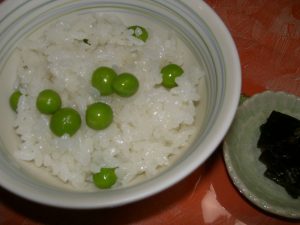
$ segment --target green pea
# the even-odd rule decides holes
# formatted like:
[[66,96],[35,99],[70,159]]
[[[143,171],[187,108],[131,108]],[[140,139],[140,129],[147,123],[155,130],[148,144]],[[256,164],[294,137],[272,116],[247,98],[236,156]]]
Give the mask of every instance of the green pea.
[[36,106],[39,111],[44,114],[52,114],[56,112],[57,110],[61,108],[62,101],[59,95],[56,91],[50,89],[46,89],[46,90],[41,91],[38,96],[36,102]]
[[100,169],[100,172],[93,174],[93,181],[94,183],[98,188],[105,189],[111,188],[116,182],[117,181],[117,177],[115,173],[115,168],[105,168],[105,167]]
[[131,96],[137,92],[139,86],[139,82],[137,78],[133,75],[129,73],[123,73],[119,75],[113,80],[113,84],[112,85],[115,92],[119,95],[123,97],[127,97]]
[[147,42],[146,41],[148,38],[148,33],[146,29],[144,27],[135,25],[133,26],[128,27],[128,29],[133,31],[132,37],[133,36],[143,41],[143,42]]
[[16,112],[17,110],[19,100],[22,94],[21,93],[19,90],[15,90],[17,91],[14,91],[11,95],[9,99],[10,106],[12,109],[13,110]]
[[80,127],[81,125],[81,118],[79,113],[75,110],[71,108],[61,108],[53,114],[50,120],[50,128],[52,132],[56,135],[60,137],[64,135],[64,134],[68,134],[71,136],[75,134]]
[[93,72],[92,77],[92,81],[91,79],[92,86],[96,88],[100,93],[100,94],[105,96],[113,93],[112,84],[113,80],[117,75],[115,71],[111,68],[107,67],[99,67]]
[[97,130],[101,130],[106,128],[112,123],[113,119],[113,112],[110,106],[105,103],[99,102],[95,103],[94,103],[88,106],[86,112],[86,124],[91,128]]
[[182,75],[184,71],[183,70],[181,67],[175,64],[169,64],[161,69],[162,79],[162,85],[167,88],[172,88],[176,86],[177,86],[177,83],[175,81],[175,80],[177,77]]

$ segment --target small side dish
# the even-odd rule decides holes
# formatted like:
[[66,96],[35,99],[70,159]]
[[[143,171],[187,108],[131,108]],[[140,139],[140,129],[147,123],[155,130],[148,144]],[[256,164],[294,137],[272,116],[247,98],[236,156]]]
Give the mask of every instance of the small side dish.
[[[278,116],[294,120],[300,120],[300,97],[295,96],[282,92],[275,92],[267,91],[256,95],[247,99],[240,105],[233,123],[224,141],[224,159],[229,174],[234,184],[241,193],[253,203],[262,209],[281,216],[292,218],[300,218],[300,198],[294,198],[298,192],[294,189],[288,193],[285,189],[286,185],[278,185],[283,178],[281,173],[285,173],[285,182],[288,180],[298,186],[298,182],[292,179],[299,175],[297,169],[290,169],[293,167],[291,162],[283,168],[283,164],[289,154],[282,152],[276,155],[277,151],[285,150],[289,147],[295,150],[297,144],[288,146],[284,144],[284,149],[276,150],[280,146],[280,142],[284,140],[279,136],[289,137],[288,140],[292,140],[286,129],[287,122],[284,119],[285,126],[279,124],[272,119],[278,120]],[[294,156],[300,153],[298,148],[297,153],[294,151]],[[299,141],[295,134],[294,141]],[[272,121],[273,128],[268,127]],[[297,129],[291,133],[297,133]],[[276,161],[271,157],[277,157]],[[273,182],[275,178],[279,182]],[[271,155],[269,151],[273,151]],[[289,173],[289,178],[286,177]],[[280,136],[276,134],[281,133]],[[293,159],[295,161],[300,159]]]

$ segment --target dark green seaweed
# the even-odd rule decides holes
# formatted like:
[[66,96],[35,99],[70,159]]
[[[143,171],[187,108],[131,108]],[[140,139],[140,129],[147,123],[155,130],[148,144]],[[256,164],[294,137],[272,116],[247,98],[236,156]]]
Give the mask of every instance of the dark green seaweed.
[[300,195],[300,120],[285,114],[275,111],[273,111],[267,119],[266,123],[262,124],[260,128],[261,134],[257,143],[257,147],[261,149],[261,153],[259,160],[265,164],[267,168],[264,175],[276,183],[284,187],[288,194],[293,198],[298,198]]

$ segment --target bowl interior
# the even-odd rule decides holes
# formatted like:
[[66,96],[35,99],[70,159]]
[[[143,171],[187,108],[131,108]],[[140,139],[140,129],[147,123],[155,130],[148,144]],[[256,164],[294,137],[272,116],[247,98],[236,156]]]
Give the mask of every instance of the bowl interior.
[[[14,6],[1,18],[0,39],[0,74],[0,114],[6,116],[0,118],[1,127],[0,132],[0,165],[1,185],[10,190],[26,198],[52,205],[68,207],[103,207],[124,204],[131,201],[143,198],[166,188],[180,180],[205,161],[215,149],[220,142],[232,121],[238,101],[240,89],[240,69],[238,57],[234,44],[229,33],[222,22],[204,2],[185,1],[186,3],[170,1],[119,0],[107,1],[74,1],[66,0],[62,1],[52,1],[40,3],[34,1],[22,2]],[[171,27],[189,48],[205,72],[202,101],[205,106],[198,114],[197,122],[201,128],[188,149],[173,166],[163,172],[158,176],[137,185],[126,188],[94,193],[77,192],[65,189],[65,185],[59,185],[55,178],[48,178],[58,184],[53,186],[41,179],[36,179],[37,175],[44,177],[47,173],[24,170],[12,155],[13,150],[17,148],[18,142],[13,127],[14,115],[7,105],[15,77],[10,75],[14,71],[5,71],[7,61],[18,42],[40,27],[58,17],[73,13],[86,13],[95,12],[110,12],[117,13],[134,22],[137,19],[146,23],[154,23],[164,26]],[[102,197],[98,201],[94,196]]]

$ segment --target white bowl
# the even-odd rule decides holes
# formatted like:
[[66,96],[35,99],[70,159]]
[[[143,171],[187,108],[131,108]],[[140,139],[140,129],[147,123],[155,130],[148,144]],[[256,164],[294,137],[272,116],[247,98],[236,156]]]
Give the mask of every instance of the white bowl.
[[239,191],[250,201],[257,206],[266,211],[282,216],[292,218],[300,218],[300,198],[294,199],[288,195],[284,188],[267,178],[263,175],[267,167],[258,159],[262,151],[256,146],[260,135],[259,127],[265,122],[272,111],[274,110],[294,117],[300,119],[300,98],[296,96],[282,92],[275,92],[267,91],[256,95],[246,100],[239,108],[233,123],[224,141],[224,159],[229,174],[233,182]]
[[113,0],[109,1],[101,0],[96,1],[90,0],[74,1],[70,0],[54,1],[4,1],[0,6],[0,70],[4,68],[5,63],[18,41],[27,36],[31,31],[53,19],[66,14],[82,11],[108,11],[142,16],[173,27],[178,34],[192,50],[195,56],[206,72],[205,83],[207,88],[205,101],[207,105],[201,130],[196,139],[176,163],[156,177],[131,187],[94,192],[78,192],[49,185],[33,176],[28,175],[13,158],[10,147],[15,142],[11,123],[12,119],[7,108],[7,100],[11,91],[11,84],[15,77],[8,77],[0,76],[0,114],[9,116],[0,118],[1,129],[0,136],[0,185],[14,193],[28,199],[41,203],[55,206],[73,208],[96,208],[116,206],[142,199],[168,188],[188,175],[200,165],[212,154],[223,138],[233,119],[239,100],[241,81],[240,63],[235,45],[228,31],[221,20],[205,2],[189,0],[185,1],[161,0],[148,1],[144,0]]

